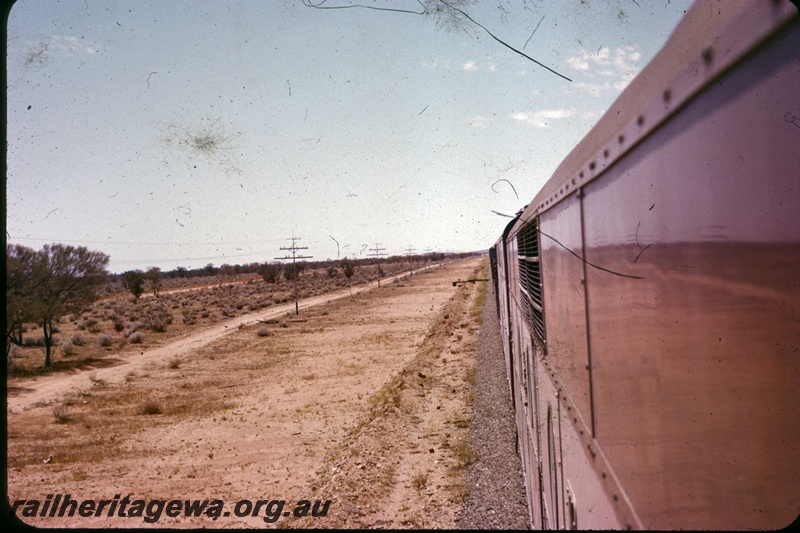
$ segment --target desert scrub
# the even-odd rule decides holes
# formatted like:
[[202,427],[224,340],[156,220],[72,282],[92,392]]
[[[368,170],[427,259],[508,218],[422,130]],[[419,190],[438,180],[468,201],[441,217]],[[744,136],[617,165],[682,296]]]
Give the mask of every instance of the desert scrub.
[[424,472],[416,473],[412,478],[412,485],[416,490],[421,491],[426,487],[428,478],[428,474]]
[[69,410],[64,406],[58,406],[53,409],[52,414],[55,422],[59,424],[65,424],[70,422],[74,420]]
[[129,337],[129,341],[133,344],[139,344],[143,342],[144,336],[142,333],[137,331],[137,332],[132,333]]
[[156,400],[148,400],[139,405],[139,413],[143,415],[150,415],[161,414],[163,413],[163,409],[160,403]]
[[30,337],[23,339],[23,347],[43,347],[45,344],[44,337],[42,336],[32,338]]
[[98,337],[98,342],[100,346],[104,347],[108,347],[112,345],[113,341],[112,336],[107,334],[103,334]]
[[156,332],[166,332],[167,326],[173,322],[173,314],[162,304],[158,303],[147,308],[143,313],[142,319],[143,327],[150,329]]
[[467,436],[461,436],[453,446],[452,449],[455,455],[456,460],[456,464],[451,467],[456,471],[463,470],[478,460],[478,454],[470,444]]
[[72,356],[76,354],[77,350],[74,344],[70,341],[65,341],[60,347],[61,351],[64,356]]
[[101,329],[96,318],[90,317],[85,319],[81,322],[77,326],[79,330],[88,330],[88,332],[93,334],[100,333]]

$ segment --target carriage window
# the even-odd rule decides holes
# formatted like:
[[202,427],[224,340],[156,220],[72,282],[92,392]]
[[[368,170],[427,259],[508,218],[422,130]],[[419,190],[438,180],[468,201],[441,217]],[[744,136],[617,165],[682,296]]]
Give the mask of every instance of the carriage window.
[[539,248],[539,235],[537,219],[534,218],[525,225],[517,235],[521,301],[528,325],[546,354],[546,344],[544,324],[544,307],[542,293],[542,287],[541,266]]

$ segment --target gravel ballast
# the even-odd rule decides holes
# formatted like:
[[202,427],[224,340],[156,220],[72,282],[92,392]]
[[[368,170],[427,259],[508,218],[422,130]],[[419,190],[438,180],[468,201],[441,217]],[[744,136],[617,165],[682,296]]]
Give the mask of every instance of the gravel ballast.
[[514,414],[511,401],[492,283],[488,283],[486,300],[483,309],[476,364],[476,378],[472,422],[469,435],[471,445],[480,458],[470,467],[467,476],[470,492],[455,520],[458,529],[530,529],[530,521],[520,457],[515,448],[516,434]]

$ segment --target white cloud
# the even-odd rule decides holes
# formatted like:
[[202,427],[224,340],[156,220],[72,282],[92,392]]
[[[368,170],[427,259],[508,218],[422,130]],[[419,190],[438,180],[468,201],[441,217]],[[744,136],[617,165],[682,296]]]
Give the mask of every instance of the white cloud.
[[567,61],[568,65],[574,69],[584,71],[589,69],[589,64],[584,57],[573,56],[568,58]]
[[493,121],[493,119],[489,117],[485,117],[480,115],[477,115],[469,118],[470,126],[477,128],[487,128]]
[[539,110],[532,113],[519,112],[513,113],[509,116],[514,120],[519,121],[537,127],[542,128],[546,127],[555,121],[566,119],[574,115],[575,109],[551,109],[549,110]]
[[450,69],[450,65],[447,61],[440,58],[436,58],[438,59],[433,59],[428,61],[424,61],[422,64],[423,67],[432,68],[437,68],[441,66],[447,69]]
[[618,92],[625,88],[641,69],[638,63],[641,59],[641,53],[632,46],[624,46],[613,49],[604,46],[594,53],[590,53],[584,49],[567,59],[567,64],[574,70],[580,72],[584,79],[576,82],[572,86],[597,96],[607,92]]
[[55,35],[50,39],[50,44],[56,48],[87,55],[93,55],[101,51],[101,46],[97,43],[72,35]]
[[607,81],[600,83],[574,82],[573,85],[574,87],[582,90],[591,94],[595,96],[601,96],[605,92],[614,90],[614,88],[611,82]]
[[471,60],[464,62],[461,66],[461,70],[466,71],[482,71],[497,72],[497,66],[495,62],[490,58],[486,60],[481,62]]

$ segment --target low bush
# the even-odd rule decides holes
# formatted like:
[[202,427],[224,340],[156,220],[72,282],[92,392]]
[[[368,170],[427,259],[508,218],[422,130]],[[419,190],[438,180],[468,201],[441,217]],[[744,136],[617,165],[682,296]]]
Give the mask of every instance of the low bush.
[[61,351],[64,356],[71,356],[76,354],[77,352],[75,345],[70,341],[65,341],[60,347]]
[[28,347],[41,347],[45,346],[44,336],[39,336],[34,338],[30,337],[23,339],[23,346]]
[[56,423],[65,424],[70,422],[74,419],[68,409],[64,406],[58,406],[53,409],[52,413]]
[[145,415],[149,415],[162,414],[163,410],[161,404],[156,400],[148,400],[139,405],[139,413]]

